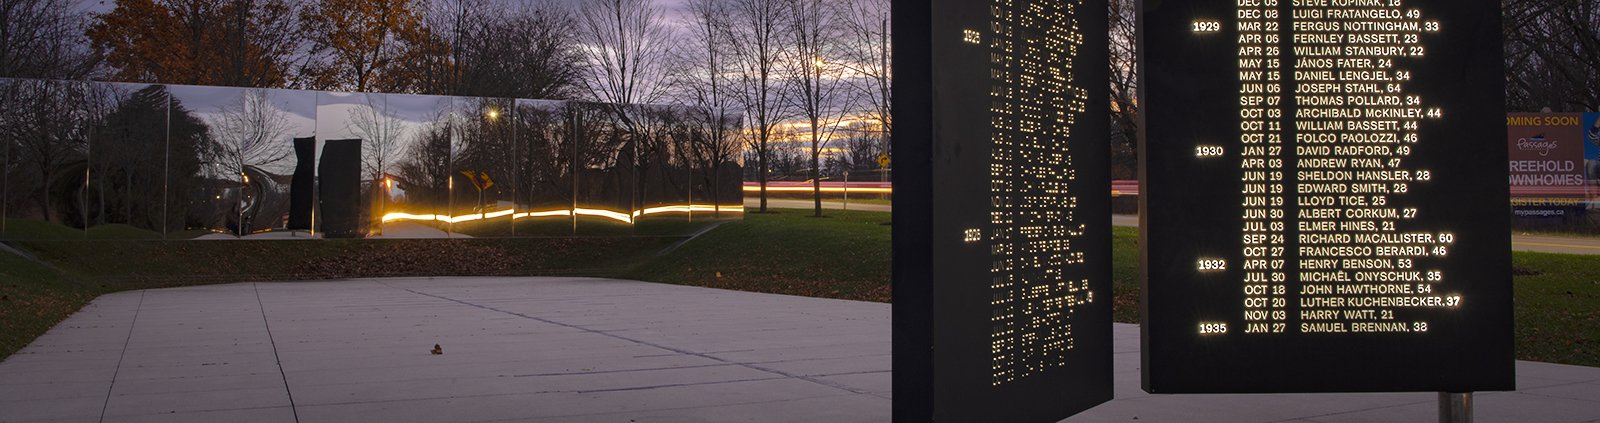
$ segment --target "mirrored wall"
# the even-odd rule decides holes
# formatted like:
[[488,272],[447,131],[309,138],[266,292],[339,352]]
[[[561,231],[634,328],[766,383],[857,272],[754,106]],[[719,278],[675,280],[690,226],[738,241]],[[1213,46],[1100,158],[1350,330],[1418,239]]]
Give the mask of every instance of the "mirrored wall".
[[6,240],[186,240],[366,238],[430,238],[683,235],[714,221],[742,218],[740,151],[741,120],[737,115],[680,107],[615,105],[560,101],[12,79],[0,81],[0,237]]

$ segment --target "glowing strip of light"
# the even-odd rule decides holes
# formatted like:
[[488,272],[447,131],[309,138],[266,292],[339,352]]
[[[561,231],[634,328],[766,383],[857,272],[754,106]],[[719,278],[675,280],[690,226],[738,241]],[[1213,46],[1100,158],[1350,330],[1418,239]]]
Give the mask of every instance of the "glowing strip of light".
[[602,209],[577,208],[576,210],[565,209],[518,213],[510,209],[484,213],[476,213],[457,216],[451,216],[431,214],[413,214],[397,212],[384,215],[381,221],[388,222],[405,220],[418,221],[434,221],[450,223],[461,223],[510,216],[512,220],[537,217],[562,217],[575,215],[600,217],[618,221],[624,223],[633,224],[635,219],[642,216],[666,213],[714,212],[744,213],[743,205],[726,205],[719,207],[715,205],[696,204],[694,205],[679,205],[656,207],[634,212],[631,216],[626,213]]
[[436,220],[441,221],[447,221],[447,217],[432,214],[426,215],[420,215],[395,212],[397,213],[389,213],[383,216],[382,221],[386,222],[400,220],[417,220],[432,221]]
[[[879,194],[892,194],[893,188],[871,188],[867,187],[846,189],[841,187],[821,187],[820,192],[836,193],[849,192],[856,193]],[[767,186],[767,192],[812,192],[814,187],[781,187]],[[749,192],[758,192],[762,190],[759,186],[745,186],[742,191]]]
[[515,210],[508,209],[499,211],[486,213],[470,214],[448,218],[450,223],[457,223],[480,220],[487,219],[492,219],[512,215]]
[[536,217],[572,216],[571,210],[562,209],[562,210],[545,211],[539,212],[520,213],[513,216],[513,219]]
[[719,208],[715,205],[699,204],[686,206],[682,205],[667,206],[648,208],[641,211],[634,212],[634,218],[649,215],[667,213],[713,212],[720,212],[743,213],[743,206],[726,205]]
[[624,213],[601,209],[594,209],[578,208],[574,210],[574,214],[581,215],[594,216],[608,218],[624,223],[634,223],[628,214]]

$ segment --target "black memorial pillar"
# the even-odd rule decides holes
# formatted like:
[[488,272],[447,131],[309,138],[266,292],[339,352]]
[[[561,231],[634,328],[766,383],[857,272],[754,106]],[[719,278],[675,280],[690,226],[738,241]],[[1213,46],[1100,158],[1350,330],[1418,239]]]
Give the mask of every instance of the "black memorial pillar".
[[316,171],[315,160],[315,138],[297,138],[293,140],[296,162],[290,188],[290,211],[287,229],[292,230],[312,230],[314,207]]
[[1055,422],[1112,398],[1108,115],[1107,10],[1104,0],[894,1],[894,160],[897,167],[894,216],[894,420],[898,422],[956,421]]
[[1278,1],[1196,0],[1144,0],[1141,13],[1142,201],[1144,389],[1154,393],[1235,393],[1504,390],[1514,387],[1507,163],[1500,2],[1485,0]]
[[361,198],[360,187],[361,182],[360,171],[361,140],[356,139],[348,140],[330,140],[325,143],[319,169],[319,200],[322,219],[320,223],[323,235],[328,238],[352,238],[360,236],[361,218],[360,202]]

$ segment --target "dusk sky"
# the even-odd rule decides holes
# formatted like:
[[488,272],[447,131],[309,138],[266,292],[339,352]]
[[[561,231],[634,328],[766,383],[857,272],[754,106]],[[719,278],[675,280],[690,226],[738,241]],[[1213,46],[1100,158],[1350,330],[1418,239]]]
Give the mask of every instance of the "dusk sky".
[[[78,0],[78,6],[83,10],[93,13],[103,13],[111,10],[115,5],[115,0]],[[660,5],[669,19],[674,20],[679,19],[686,0],[654,0],[656,4]],[[564,4],[571,5],[579,0],[500,0],[512,4],[534,6],[549,4]]]

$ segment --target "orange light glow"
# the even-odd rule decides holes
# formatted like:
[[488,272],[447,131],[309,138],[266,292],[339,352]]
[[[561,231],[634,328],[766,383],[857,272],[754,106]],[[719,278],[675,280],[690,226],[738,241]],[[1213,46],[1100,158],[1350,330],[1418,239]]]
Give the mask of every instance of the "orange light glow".
[[678,205],[647,208],[643,210],[634,212],[634,218],[655,214],[674,213],[707,212],[716,212],[718,211],[743,213],[743,206],[723,206],[719,209],[716,205],[702,204],[693,204],[691,205]]
[[[894,189],[890,188],[862,187],[846,189],[842,187],[822,187],[820,192],[831,193],[842,193],[847,191],[852,193],[875,194],[892,194]],[[767,186],[767,192],[812,192],[814,187],[785,186],[781,187]],[[744,186],[742,191],[749,192],[761,192],[760,186]]]
[[517,213],[513,210],[509,209],[485,213],[478,213],[454,216],[431,214],[412,214],[400,212],[389,213],[383,216],[382,222],[407,221],[433,221],[451,223],[459,223],[489,219],[493,219],[510,216],[512,220],[537,217],[563,217],[572,215],[601,217],[632,225],[635,219],[642,216],[667,213],[708,212],[717,211],[735,213],[741,213],[745,210],[742,205],[726,205],[719,208],[713,205],[696,204],[655,207],[633,212],[632,214],[604,209],[578,208]]

